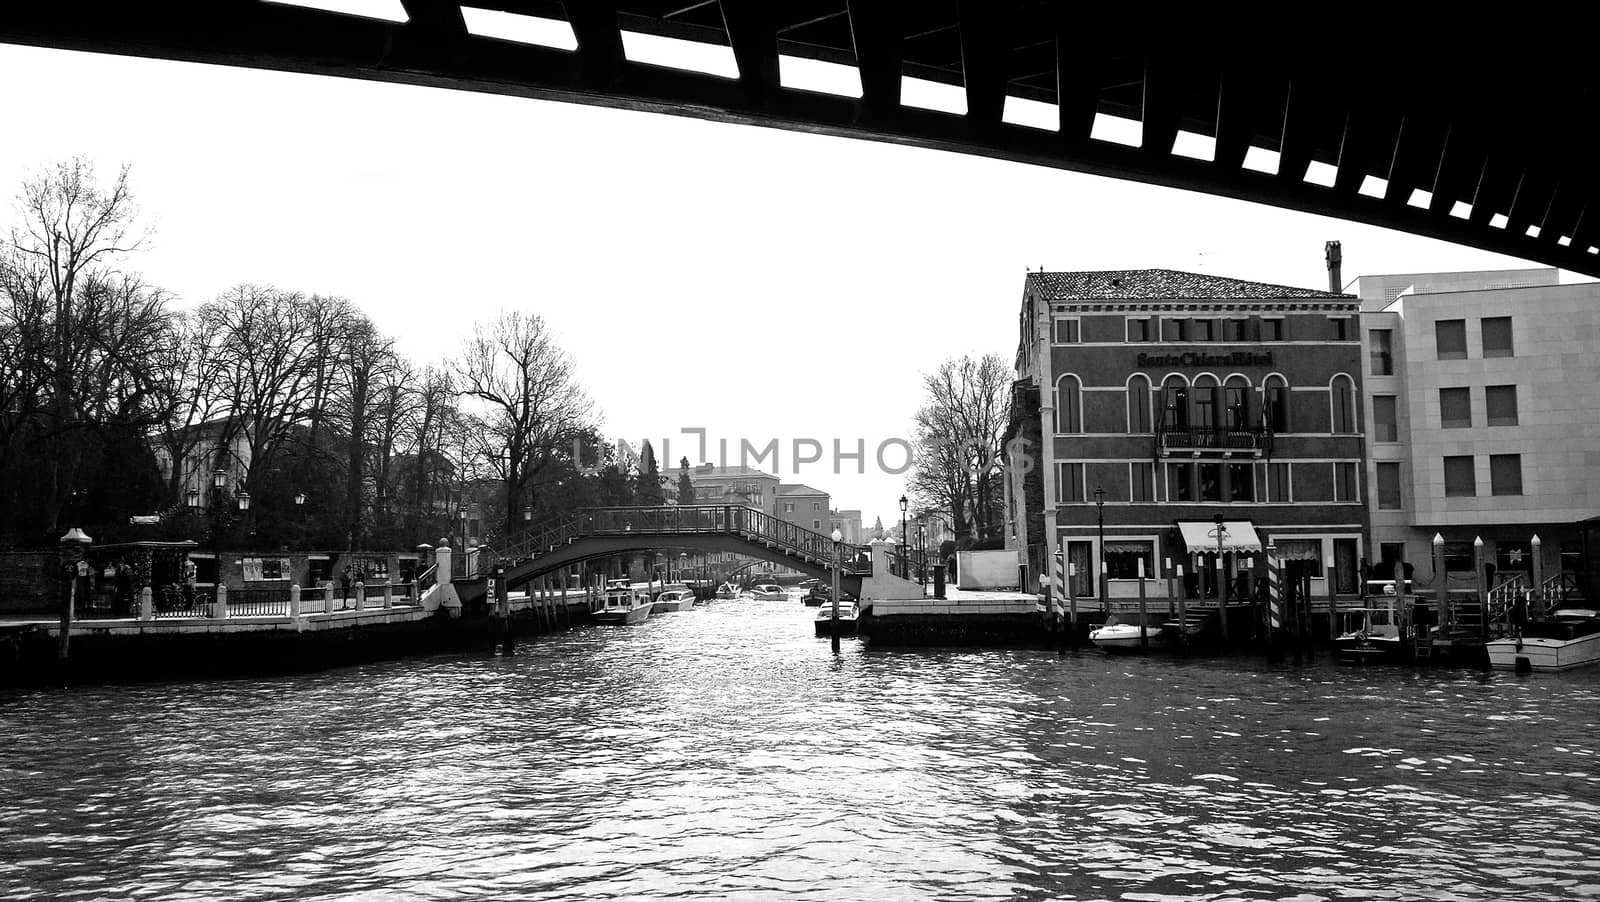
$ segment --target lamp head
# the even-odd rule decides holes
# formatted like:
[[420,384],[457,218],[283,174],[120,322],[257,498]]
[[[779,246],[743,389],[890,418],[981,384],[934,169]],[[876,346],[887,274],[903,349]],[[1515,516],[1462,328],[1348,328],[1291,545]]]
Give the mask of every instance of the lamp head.
[[898,501],[900,509],[904,514],[908,508],[908,498],[903,494]]

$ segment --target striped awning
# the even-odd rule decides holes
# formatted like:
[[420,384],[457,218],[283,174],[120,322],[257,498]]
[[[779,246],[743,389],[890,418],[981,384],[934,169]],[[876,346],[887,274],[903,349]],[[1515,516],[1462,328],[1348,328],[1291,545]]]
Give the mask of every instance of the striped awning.
[[[1251,520],[1226,520],[1222,522],[1222,534],[1221,549],[1230,552],[1259,552],[1263,548]],[[1218,547],[1217,523],[1213,521],[1177,521],[1184,542],[1191,553],[1214,552]]]

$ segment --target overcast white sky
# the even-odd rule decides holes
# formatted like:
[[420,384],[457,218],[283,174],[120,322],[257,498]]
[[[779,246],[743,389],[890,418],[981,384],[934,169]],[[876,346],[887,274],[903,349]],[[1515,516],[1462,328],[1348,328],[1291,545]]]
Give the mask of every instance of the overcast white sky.
[[[672,117],[397,85],[0,45],[0,84],[35,86],[7,93],[5,138],[0,139],[0,190],[9,197],[41,167],[80,153],[95,161],[104,179],[129,162],[136,197],[155,236],[129,265],[193,306],[245,280],[352,299],[419,364],[453,354],[473,322],[510,306],[544,315],[573,357],[610,435],[633,441],[668,438],[671,467],[700,451],[683,429],[707,429],[712,461],[723,438],[736,464],[740,442],[781,442],[780,476],[831,492],[834,505],[895,522],[904,478],[879,471],[872,453],[885,440],[907,436],[922,374],[949,356],[995,352],[1010,362],[1025,270],[1179,269],[1295,286],[1326,288],[1323,241],[1342,240],[1345,281],[1364,274],[1524,267],[1525,262],[1391,231],[1219,198],[956,154]],[[794,439],[814,438],[828,449],[824,462],[793,469]],[[837,474],[830,457],[835,439],[848,452],[865,443],[865,475],[849,460]]]

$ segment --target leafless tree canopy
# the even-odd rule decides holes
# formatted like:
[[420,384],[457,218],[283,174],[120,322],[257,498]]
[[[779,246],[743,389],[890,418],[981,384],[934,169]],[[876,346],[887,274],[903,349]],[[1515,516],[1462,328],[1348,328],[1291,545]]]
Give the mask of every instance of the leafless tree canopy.
[[934,371],[923,376],[924,402],[914,419],[915,462],[910,475],[910,491],[919,507],[950,512],[956,533],[980,542],[1002,536],[1001,478],[997,460],[1006,423],[1011,372],[996,353],[974,359],[971,355],[946,360]]

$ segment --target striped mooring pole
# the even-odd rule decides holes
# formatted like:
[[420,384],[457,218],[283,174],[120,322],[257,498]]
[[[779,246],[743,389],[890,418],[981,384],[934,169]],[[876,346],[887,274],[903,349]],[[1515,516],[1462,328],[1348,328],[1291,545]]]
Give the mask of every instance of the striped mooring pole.
[[1281,648],[1283,615],[1283,579],[1281,562],[1276,552],[1275,546],[1269,543],[1266,548],[1266,560],[1269,591],[1268,604],[1268,661],[1275,662],[1281,660]]

